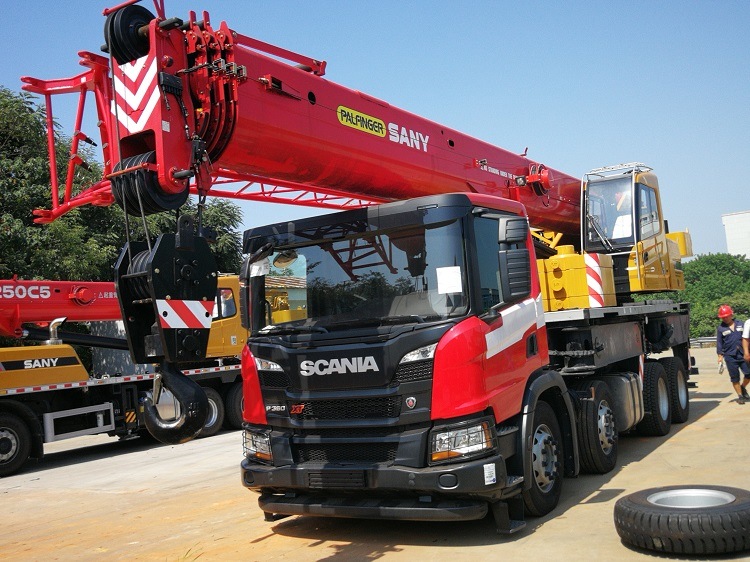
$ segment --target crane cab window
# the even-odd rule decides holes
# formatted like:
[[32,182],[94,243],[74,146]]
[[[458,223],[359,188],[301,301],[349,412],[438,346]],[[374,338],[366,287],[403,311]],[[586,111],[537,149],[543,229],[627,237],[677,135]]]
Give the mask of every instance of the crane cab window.
[[650,238],[660,233],[660,222],[659,209],[655,190],[642,184],[638,184],[639,190],[640,207],[639,211],[640,239]]
[[232,289],[224,288],[217,289],[217,294],[214,306],[213,315],[213,319],[233,317],[237,312],[237,308]]
[[585,250],[590,251],[599,251],[613,245],[616,248],[631,247],[635,242],[635,238],[632,197],[632,182],[630,177],[622,177],[590,182],[587,188],[586,199],[586,229]]

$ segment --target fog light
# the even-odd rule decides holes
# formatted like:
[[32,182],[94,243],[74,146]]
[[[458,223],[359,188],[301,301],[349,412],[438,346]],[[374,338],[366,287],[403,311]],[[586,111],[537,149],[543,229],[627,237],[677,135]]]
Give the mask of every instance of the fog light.
[[268,463],[273,461],[270,442],[270,436],[266,433],[262,433],[246,430],[243,434],[243,451],[246,458],[260,461]]
[[433,433],[431,441],[431,461],[433,462],[470,456],[483,452],[493,447],[493,438],[489,423],[485,421],[475,425],[450,428],[441,428]]

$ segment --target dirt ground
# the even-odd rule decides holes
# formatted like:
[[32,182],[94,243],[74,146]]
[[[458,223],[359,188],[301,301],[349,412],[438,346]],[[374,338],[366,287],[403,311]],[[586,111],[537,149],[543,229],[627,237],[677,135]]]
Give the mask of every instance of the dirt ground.
[[[748,488],[750,404],[738,405],[726,374],[719,375],[713,348],[693,350],[702,374],[693,379],[698,385],[690,390],[691,420],[662,438],[623,437],[620,442],[620,463],[612,473],[566,479],[560,507],[546,517],[530,520],[522,533],[509,537],[497,536],[491,518],[476,522],[425,523],[293,517],[265,523],[255,495],[240,484],[241,432],[234,431],[176,446],[166,446],[140,440],[121,442],[105,437],[93,436],[48,445],[46,460],[14,476],[0,479],[3,519],[0,535],[0,557],[5,560],[229,560],[256,561],[293,560],[297,562],[324,560],[417,560],[458,561],[538,559],[618,561],[654,559],[648,552],[632,550],[620,542],[613,523],[614,502],[623,495],[653,486],[716,484]],[[750,559],[750,552],[740,555],[724,559]]]

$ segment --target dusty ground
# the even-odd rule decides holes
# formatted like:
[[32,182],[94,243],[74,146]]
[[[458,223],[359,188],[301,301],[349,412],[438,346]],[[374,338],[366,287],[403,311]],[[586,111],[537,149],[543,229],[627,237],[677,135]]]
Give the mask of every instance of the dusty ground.
[[691,420],[662,438],[623,437],[620,442],[620,464],[611,474],[566,480],[561,504],[550,516],[530,521],[523,533],[509,538],[496,535],[492,521],[444,523],[387,522],[293,517],[270,523],[264,521],[253,494],[240,485],[241,432],[229,432],[175,447],[135,441],[121,442],[101,437],[80,438],[48,446],[45,461],[17,475],[0,480],[3,516],[0,537],[0,556],[5,560],[233,560],[254,561],[293,560],[299,562],[318,560],[519,560],[523,559],[620,561],[654,559],[652,554],[632,550],[621,543],[613,525],[614,502],[623,495],[649,487],[676,484],[722,484],[749,489],[750,439],[750,405],[737,405],[726,374],[718,375],[713,349],[694,350],[701,372],[691,393]]

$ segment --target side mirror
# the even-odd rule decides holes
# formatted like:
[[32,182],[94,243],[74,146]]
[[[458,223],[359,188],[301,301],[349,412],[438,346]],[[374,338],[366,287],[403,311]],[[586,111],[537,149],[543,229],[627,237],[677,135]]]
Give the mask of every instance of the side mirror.
[[502,294],[502,302],[509,303],[524,299],[531,294],[531,262],[529,250],[525,248],[520,249],[502,250],[498,251],[498,256],[500,279],[500,283]]
[[525,243],[528,235],[528,220],[524,217],[508,217],[499,219],[498,240],[500,244],[510,244]]

